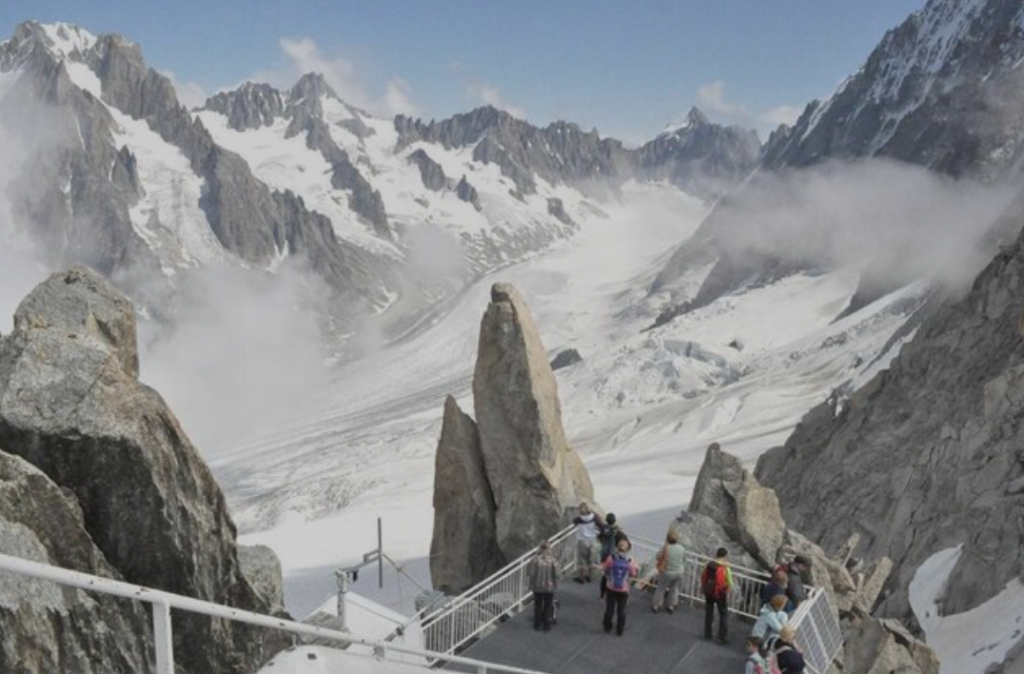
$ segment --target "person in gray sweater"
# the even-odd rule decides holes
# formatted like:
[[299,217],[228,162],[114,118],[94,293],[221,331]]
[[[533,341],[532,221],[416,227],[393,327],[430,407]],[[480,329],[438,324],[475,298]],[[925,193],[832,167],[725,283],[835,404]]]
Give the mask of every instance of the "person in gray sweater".
[[553,609],[554,595],[557,588],[559,573],[559,566],[558,561],[550,550],[547,540],[539,544],[537,554],[528,566],[528,576],[531,590],[534,596],[534,630],[550,631],[553,621]]
[[686,550],[678,541],[678,535],[671,529],[667,536],[665,544],[657,556],[658,584],[652,603],[652,611],[658,614],[664,602],[668,613],[673,613],[678,601],[678,595],[682,582],[685,569],[685,562]]

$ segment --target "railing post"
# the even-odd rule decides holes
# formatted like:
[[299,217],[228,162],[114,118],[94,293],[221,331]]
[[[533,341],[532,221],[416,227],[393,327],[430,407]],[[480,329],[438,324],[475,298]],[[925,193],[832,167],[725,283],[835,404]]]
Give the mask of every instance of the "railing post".
[[155,652],[156,674],[175,674],[171,617],[169,604],[162,601],[156,601],[152,603]]

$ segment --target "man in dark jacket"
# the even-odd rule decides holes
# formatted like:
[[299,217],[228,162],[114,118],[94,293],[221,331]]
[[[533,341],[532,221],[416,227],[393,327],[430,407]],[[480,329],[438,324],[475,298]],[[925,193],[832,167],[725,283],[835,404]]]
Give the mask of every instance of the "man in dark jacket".
[[810,565],[809,559],[801,555],[797,555],[788,566],[788,585],[786,594],[795,610],[795,608],[806,599],[806,591],[803,581],[803,577]]
[[551,552],[547,541],[542,541],[538,547],[538,554],[530,563],[528,569],[528,576],[534,597],[534,629],[539,630],[542,626],[544,631],[550,631],[553,620],[553,606],[554,594],[557,587],[559,571],[557,559]]
[[792,626],[786,625],[781,628],[779,638],[775,641],[774,648],[775,659],[781,674],[801,674],[805,669],[805,663],[803,655],[796,647],[794,643],[795,637],[795,631]]

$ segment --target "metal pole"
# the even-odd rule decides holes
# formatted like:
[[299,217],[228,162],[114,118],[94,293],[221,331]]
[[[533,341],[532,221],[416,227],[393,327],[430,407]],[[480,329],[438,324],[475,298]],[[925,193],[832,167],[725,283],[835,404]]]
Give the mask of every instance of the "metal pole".
[[378,558],[378,567],[379,589],[383,589],[383,556],[382,533],[382,520],[379,516],[377,520],[378,546],[377,550]]
[[338,591],[337,602],[337,609],[339,621],[339,631],[347,631],[347,621],[346,596],[350,588],[351,576],[348,571],[340,571],[336,573]]
[[170,607],[168,603],[161,601],[153,601],[152,606],[155,649],[156,674],[175,674],[172,628],[171,623]]

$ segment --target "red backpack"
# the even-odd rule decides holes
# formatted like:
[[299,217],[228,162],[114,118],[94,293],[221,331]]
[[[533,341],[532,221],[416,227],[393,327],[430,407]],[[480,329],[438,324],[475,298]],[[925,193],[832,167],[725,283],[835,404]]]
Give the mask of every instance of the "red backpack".
[[705,568],[702,575],[701,582],[702,591],[705,596],[711,599],[719,599],[726,596],[728,590],[727,575],[727,569],[723,566],[712,560]]

